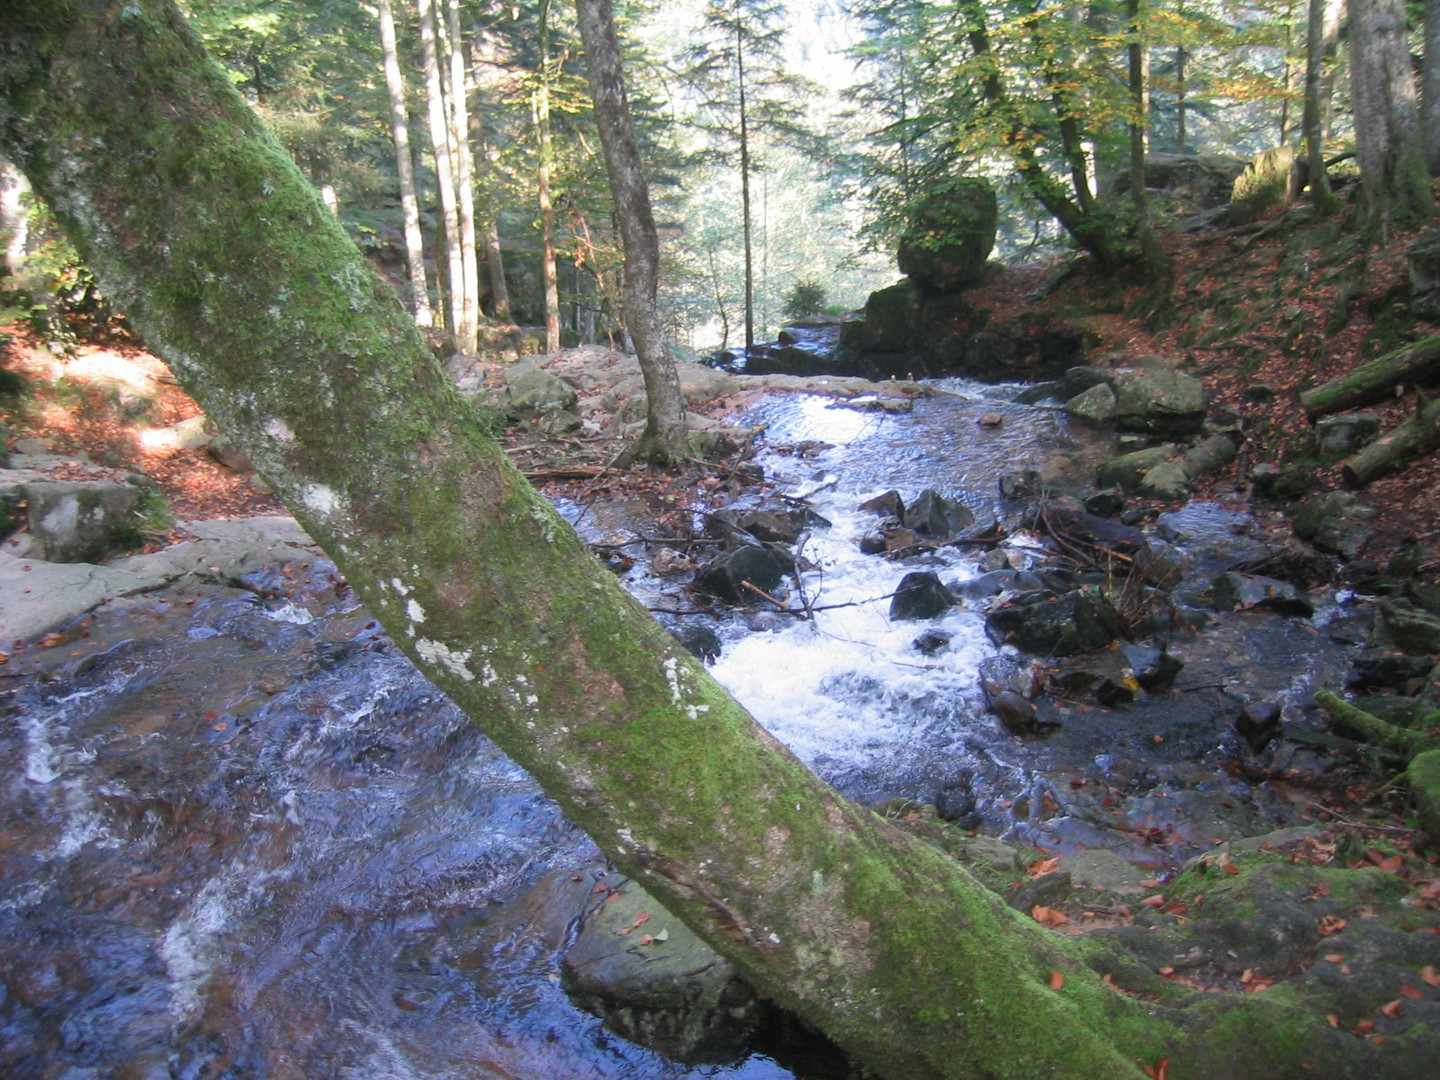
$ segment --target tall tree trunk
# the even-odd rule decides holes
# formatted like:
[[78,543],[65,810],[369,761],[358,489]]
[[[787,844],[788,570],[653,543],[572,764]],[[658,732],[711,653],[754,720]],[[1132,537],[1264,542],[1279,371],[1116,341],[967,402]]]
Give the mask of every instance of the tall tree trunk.
[[1294,60],[1295,46],[1295,0],[1290,0],[1285,9],[1285,28],[1281,110],[1279,125],[1279,146],[1289,145],[1292,141],[1294,133],[1294,112],[1292,100],[1300,74],[1300,69]]
[[1422,112],[1421,116],[1422,138],[1428,170],[1431,176],[1440,176],[1440,0],[1426,0],[1424,19],[1424,54],[1422,72]]
[[744,338],[747,357],[755,345],[754,293],[753,224],[750,178],[751,174],[751,158],[748,126],[747,93],[742,31],[737,18],[736,31],[736,50],[741,188],[744,271]]
[[659,243],[640,151],[627,101],[620,49],[615,30],[610,0],[577,0],[576,9],[586,55],[588,79],[625,255],[623,301],[626,322],[641,368],[647,395],[647,425],[634,453],[642,458],[663,462],[678,462],[685,454],[686,432],[684,400],[674,362],[666,346],[658,307]]
[[1303,124],[1308,170],[1308,180],[1312,201],[1319,213],[1327,216],[1339,211],[1340,205],[1330,185],[1324,151],[1324,131],[1325,125],[1322,92],[1322,69],[1324,60],[1327,0],[1308,0]]
[[[500,153],[493,145],[483,118],[486,99],[496,97],[493,73],[501,67],[502,61],[485,35],[477,35],[471,42],[471,60],[470,85],[476,89],[477,107],[471,114],[470,142],[479,149],[491,177],[497,172]],[[497,321],[508,323],[513,319],[495,197],[491,195],[482,200],[485,222],[482,236],[486,271],[490,288],[491,312]],[[486,189],[488,193],[494,186],[493,182]]]
[[1362,177],[1363,215],[1367,224],[1384,232],[1391,223],[1406,225],[1430,218],[1434,211],[1419,134],[1414,81],[1406,35],[1406,22],[1401,0],[1351,0],[1351,72],[1357,154]]
[[450,127],[444,95],[439,58],[439,35],[433,0],[417,0],[427,92],[429,129],[436,163],[436,174],[442,213],[448,275],[445,283],[447,299],[447,326],[458,346],[458,336],[463,323],[464,274],[458,212],[458,205],[450,143]]
[[0,158],[0,278],[21,275],[26,255],[29,229],[26,197],[30,190],[29,183],[19,169],[5,159]]
[[1176,132],[1177,152],[1182,155],[1187,152],[1186,112],[1187,108],[1186,91],[1186,62],[1189,54],[1183,46],[1177,46],[1175,59],[1176,81]]
[[550,111],[549,0],[540,0],[539,16],[540,38],[539,70],[534,99],[534,121],[538,137],[537,190],[541,232],[541,265],[547,352],[557,352],[560,347],[559,299],[554,233],[554,213],[551,190],[551,177],[553,162],[553,149]]
[[508,322],[512,319],[511,303],[505,272],[505,262],[497,223],[492,213],[484,237],[487,270],[489,274],[493,314],[497,321]]
[[473,180],[474,160],[469,137],[469,115],[465,57],[459,17],[459,0],[446,0],[447,48],[450,87],[449,94],[449,111],[450,141],[454,157],[461,264],[463,286],[458,307],[456,346],[459,352],[473,356],[478,350],[479,301],[480,285],[477,252]]
[[[1176,1080],[1311,1077],[1317,1057],[1333,1077],[1368,1076],[1378,1056],[1407,1052],[1403,1033],[1381,1048],[1307,1015],[1292,995],[1193,994],[1172,982],[1152,998],[1131,997],[1109,986],[1091,965],[1113,972],[1102,941],[1078,942],[1043,930],[976,883],[954,860],[841,798],[759,727],[619,585],[482,431],[402,308],[166,0],[35,0],[0,7],[0,152],[16,161],[55,211],[87,263],[201,405],[259,468],[409,657],[552,795],[622,868],[723,954],[756,989],[832,1036],[862,1064],[890,1078],[1044,1077],[1048,1080],[1141,1080],[1142,1071]],[[1112,974],[1124,986],[1137,968],[1120,966]]]
[[392,135],[395,145],[411,296],[411,306],[417,326],[431,327],[434,318],[430,303],[424,263],[423,245],[409,136],[407,96],[399,61],[391,0],[378,0],[378,12],[385,74],[389,98]]

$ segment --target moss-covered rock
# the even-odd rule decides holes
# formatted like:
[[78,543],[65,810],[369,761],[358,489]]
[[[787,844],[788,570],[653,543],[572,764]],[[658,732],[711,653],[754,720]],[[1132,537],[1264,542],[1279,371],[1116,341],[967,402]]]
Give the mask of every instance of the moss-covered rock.
[[926,292],[943,294],[957,291],[979,283],[983,279],[986,262],[994,245],[998,220],[998,202],[992,186],[985,180],[974,177],[958,177],[945,180],[924,196],[915,207],[897,248],[897,259],[901,272],[909,276]]

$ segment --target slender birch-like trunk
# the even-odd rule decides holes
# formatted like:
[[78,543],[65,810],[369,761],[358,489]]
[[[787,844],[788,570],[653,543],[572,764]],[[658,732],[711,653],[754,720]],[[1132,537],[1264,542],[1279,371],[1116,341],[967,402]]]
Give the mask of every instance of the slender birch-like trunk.
[[411,297],[411,306],[417,326],[430,327],[435,317],[431,308],[424,263],[423,243],[419,220],[419,208],[414,179],[413,159],[410,144],[406,87],[400,66],[391,0],[377,0],[384,68],[389,98],[392,135],[395,146]]

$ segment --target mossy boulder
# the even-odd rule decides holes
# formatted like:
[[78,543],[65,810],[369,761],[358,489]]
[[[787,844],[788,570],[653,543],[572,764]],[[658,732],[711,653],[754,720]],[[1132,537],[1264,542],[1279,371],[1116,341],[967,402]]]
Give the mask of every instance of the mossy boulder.
[[1295,160],[1293,147],[1286,145],[1261,152],[1255,156],[1236,180],[1231,193],[1230,216],[1232,224],[1243,224],[1266,217],[1289,205],[1296,195]]
[[924,292],[937,294],[955,292],[979,283],[983,279],[986,263],[994,245],[998,220],[998,203],[994,190],[987,181],[972,176],[948,179],[920,199],[911,211],[909,224],[902,235],[897,250],[897,260],[901,271],[917,283]]
[[922,301],[919,287],[910,279],[870,294],[865,306],[861,335],[861,345],[864,350],[883,353],[897,353],[909,351],[918,344],[918,322]]

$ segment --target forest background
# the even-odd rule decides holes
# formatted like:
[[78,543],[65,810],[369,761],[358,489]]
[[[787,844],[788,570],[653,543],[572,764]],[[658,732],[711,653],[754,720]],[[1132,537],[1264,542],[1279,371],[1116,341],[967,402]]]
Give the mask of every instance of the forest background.
[[[869,292],[892,282],[894,243],[925,195],[959,173],[993,182],[1002,202],[996,256],[1005,262],[1054,257],[1080,236],[1068,214],[1118,218],[1133,212],[1121,195],[1137,138],[1144,153],[1252,154],[1300,141],[1309,70],[1319,145],[1343,178],[1355,131],[1350,52],[1363,7],[1394,23],[1406,54],[1418,53],[1424,10],[1366,0],[1344,21],[1344,4],[1329,2],[1201,0],[926,2],[922,0],[699,0],[663,5],[644,1],[617,4],[631,106],[641,138],[662,240],[661,304],[669,341],[683,353],[707,353],[771,336],[788,317],[860,307]],[[460,352],[475,353],[485,323],[546,326],[546,345],[620,341],[620,250],[572,7],[543,0],[506,4],[435,0],[192,0],[182,6],[209,48],[365,251],[407,295],[420,323],[446,330]],[[54,247],[35,261],[62,291],[90,284],[54,238]]]

